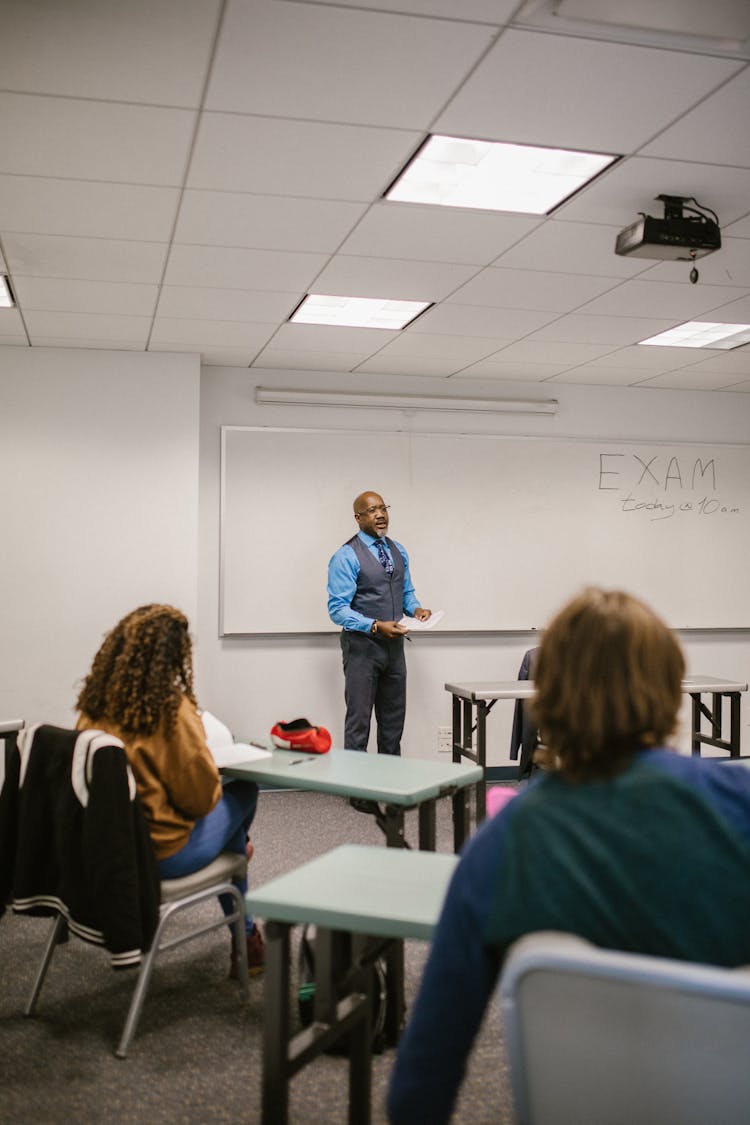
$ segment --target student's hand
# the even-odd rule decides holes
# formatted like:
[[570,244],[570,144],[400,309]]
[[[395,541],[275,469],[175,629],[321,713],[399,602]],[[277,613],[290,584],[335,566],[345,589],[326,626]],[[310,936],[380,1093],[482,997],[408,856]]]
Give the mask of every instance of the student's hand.
[[431,616],[431,610],[423,607],[420,607],[415,610],[413,615],[416,619],[421,621],[426,620]]

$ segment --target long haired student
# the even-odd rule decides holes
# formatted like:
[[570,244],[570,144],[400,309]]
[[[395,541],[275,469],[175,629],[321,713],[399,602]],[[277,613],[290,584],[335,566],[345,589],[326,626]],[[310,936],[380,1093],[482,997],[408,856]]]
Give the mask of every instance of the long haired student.
[[[175,878],[194,873],[225,850],[250,855],[247,833],[255,813],[258,791],[254,782],[234,780],[224,785],[208,747],[193,688],[192,648],[186,616],[170,605],[144,605],[125,616],[107,635],[97,654],[77,700],[79,729],[95,727],[122,739],[141,799],[162,878]],[[249,973],[259,973],[264,967],[264,947],[261,932],[250,917],[246,922]],[[233,950],[229,975],[237,972]],[[246,891],[246,879],[239,888]]]
[[494,991],[504,955],[513,941],[532,930],[558,930],[578,935],[601,947],[728,966],[750,963],[750,772],[709,760],[681,755],[664,745],[675,731],[685,662],[675,635],[645,604],[626,593],[593,588],[583,592],[560,611],[545,631],[535,670],[534,716],[551,761],[539,778],[481,827],[466,847],[449,888],[414,1008],[400,1047],[389,1091],[389,1114],[394,1125],[438,1125],[449,1120],[475,1036]]

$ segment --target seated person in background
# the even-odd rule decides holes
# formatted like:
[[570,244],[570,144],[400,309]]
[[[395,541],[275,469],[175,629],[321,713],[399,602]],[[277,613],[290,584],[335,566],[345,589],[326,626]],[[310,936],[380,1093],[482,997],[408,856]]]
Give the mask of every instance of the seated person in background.
[[[192,649],[186,616],[172,606],[156,604],[140,607],[124,617],[104,639],[77,699],[78,729],[97,728],[122,739],[136,782],[162,878],[175,878],[194,873],[225,851],[248,854],[247,833],[255,813],[258,791],[256,783],[234,779],[223,784],[208,746],[193,691]],[[264,965],[263,935],[250,917],[245,920],[249,973],[260,973]],[[238,973],[233,949],[229,976]],[[221,902],[226,913],[231,909],[231,902]],[[244,893],[248,884],[243,880],[239,887]]]
[[518,938],[531,931],[556,930],[578,935],[601,947],[726,966],[750,963],[750,771],[707,759],[679,755],[662,744],[675,731],[685,662],[675,636],[646,605],[623,592],[588,589],[563,608],[545,631],[536,664],[532,711],[554,767],[482,826],[465,848],[449,888],[416,1001],[399,1050],[391,1081],[388,1106],[393,1125],[437,1125],[449,1121],[474,1038],[493,994],[506,950]]

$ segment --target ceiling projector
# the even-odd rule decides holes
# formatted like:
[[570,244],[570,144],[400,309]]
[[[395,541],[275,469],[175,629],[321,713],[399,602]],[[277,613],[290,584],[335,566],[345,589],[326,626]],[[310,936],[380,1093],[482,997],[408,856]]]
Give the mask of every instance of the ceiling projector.
[[[640,212],[639,220],[621,230],[616,239],[615,252],[619,255],[652,259],[693,261],[721,248],[721,235],[716,214],[690,197],[684,197],[661,194],[655,197],[664,202],[664,218],[655,218]],[[696,207],[685,206],[692,202]]]

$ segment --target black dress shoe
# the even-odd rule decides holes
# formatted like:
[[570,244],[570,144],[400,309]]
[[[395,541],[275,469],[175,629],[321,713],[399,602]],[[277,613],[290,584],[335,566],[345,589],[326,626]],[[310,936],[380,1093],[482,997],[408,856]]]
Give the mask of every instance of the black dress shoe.
[[367,799],[357,798],[350,798],[350,806],[355,810],[362,813],[374,815],[379,815],[380,811],[379,807],[376,802]]

